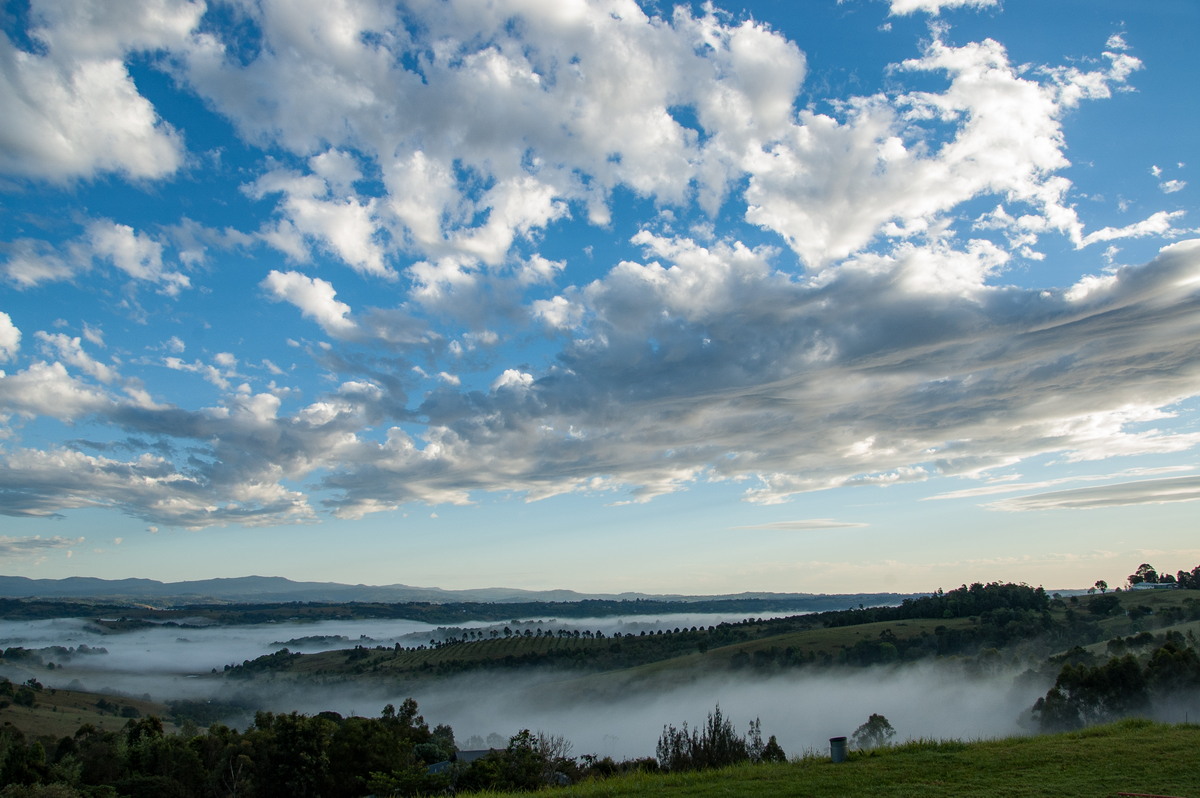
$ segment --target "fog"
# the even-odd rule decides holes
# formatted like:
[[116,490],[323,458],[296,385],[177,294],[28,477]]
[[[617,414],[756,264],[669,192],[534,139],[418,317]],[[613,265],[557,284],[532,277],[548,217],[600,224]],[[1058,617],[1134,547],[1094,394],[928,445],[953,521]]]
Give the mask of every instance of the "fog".
[[827,751],[829,737],[850,735],[873,713],[885,714],[897,731],[897,739],[980,739],[1024,733],[1017,720],[1049,686],[1044,684],[1017,686],[1016,672],[983,678],[971,677],[954,665],[924,664],[892,668],[840,669],[818,672],[804,669],[765,678],[747,670],[726,678],[704,678],[688,684],[660,685],[616,696],[588,697],[542,684],[532,691],[515,680],[465,679],[415,695],[426,717],[451,724],[460,740],[497,731],[506,735],[525,728],[563,736],[574,743],[575,754],[592,753],[620,758],[653,755],[664,724],[697,726],[717,704],[741,734],[755,717],[761,719],[763,736],[774,734],[789,755]]
[[[1017,720],[1050,685],[1015,679],[1016,671],[978,678],[953,664],[932,662],[890,668],[825,670],[802,669],[769,676],[747,669],[718,678],[696,674],[634,688],[553,670],[481,671],[447,680],[416,682],[403,688],[369,680],[302,685],[288,679],[227,680],[209,676],[209,671],[287,647],[295,652],[348,648],[361,641],[370,645],[418,645],[465,629],[502,630],[507,624],[467,624],[451,630],[413,621],[333,621],[191,628],[157,627],[113,634],[77,619],[0,624],[4,645],[37,649],[54,645],[102,647],[109,653],[67,657],[65,667],[35,672],[43,684],[149,697],[161,701],[182,698],[234,699],[252,695],[255,706],[276,711],[320,712],[377,716],[383,705],[414,697],[429,724],[449,723],[461,745],[472,735],[508,737],[525,728],[567,738],[575,755],[591,753],[622,758],[652,756],[664,724],[697,726],[718,703],[741,733],[754,718],[761,718],[763,736],[774,734],[789,755],[827,751],[829,737],[849,735],[874,712],[884,714],[897,730],[897,739],[927,738],[978,739],[1022,733]],[[710,625],[742,618],[703,614],[554,621],[534,619],[529,628],[601,630],[605,635]],[[229,720],[238,726],[248,721],[245,716]]]
[[[573,619],[516,618],[507,622],[467,622],[450,627],[403,619],[338,620],[218,626],[203,618],[116,633],[78,618],[20,622],[0,621],[0,638],[3,647],[43,648],[51,646],[105,648],[108,655],[72,658],[71,667],[89,670],[148,673],[202,674],[282,649],[305,653],[348,648],[357,644],[414,647],[461,634],[465,630],[502,633],[505,626],[519,633],[527,629],[601,631],[605,636],[714,625],[744,620],[745,614],[692,613]],[[770,618],[796,613],[776,613],[751,616]]]

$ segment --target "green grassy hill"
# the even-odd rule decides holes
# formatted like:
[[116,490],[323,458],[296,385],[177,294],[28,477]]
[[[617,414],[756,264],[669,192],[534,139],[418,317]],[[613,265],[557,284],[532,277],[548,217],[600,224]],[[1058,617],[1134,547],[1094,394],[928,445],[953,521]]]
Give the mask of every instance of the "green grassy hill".
[[[867,796],[874,798],[1022,798],[1102,798],[1123,793],[1200,798],[1200,725],[1161,725],[1142,720],[1130,720],[1078,732],[980,742],[914,742],[866,754],[853,752],[845,763],[832,764],[827,757],[810,757],[784,764],[747,765],[711,771],[679,774],[635,774],[549,791],[557,798],[587,798],[652,795],[725,796],[840,798]],[[486,793],[494,798],[510,793]]]

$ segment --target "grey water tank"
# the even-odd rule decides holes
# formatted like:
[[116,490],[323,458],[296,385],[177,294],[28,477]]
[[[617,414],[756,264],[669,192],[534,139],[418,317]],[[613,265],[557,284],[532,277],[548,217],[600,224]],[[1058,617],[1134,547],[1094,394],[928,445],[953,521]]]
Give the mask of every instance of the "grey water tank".
[[831,761],[834,763],[840,763],[845,762],[847,755],[847,738],[844,736],[830,738],[830,743]]

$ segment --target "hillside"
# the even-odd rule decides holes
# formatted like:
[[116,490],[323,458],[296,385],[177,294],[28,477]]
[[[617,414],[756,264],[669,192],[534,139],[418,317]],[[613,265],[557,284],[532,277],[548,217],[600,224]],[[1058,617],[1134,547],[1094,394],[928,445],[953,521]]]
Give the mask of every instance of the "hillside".
[[[790,763],[746,765],[717,770],[677,774],[634,774],[553,790],[555,798],[587,798],[674,794],[698,797],[742,795],[760,798],[803,795],[807,798],[840,798],[869,795],[880,798],[1045,798],[1094,798],[1123,794],[1194,797],[1200,794],[1195,751],[1200,750],[1200,725],[1164,725],[1142,720],[1128,720],[1072,733],[966,743],[956,741],[914,742],[866,754],[853,752],[845,763],[831,764],[827,752],[813,753]],[[530,793],[485,793],[491,798]]]
[[[895,607],[860,609],[678,629],[647,635],[605,636],[599,633],[556,634],[552,624],[515,624],[490,630],[450,630],[446,637],[415,648],[357,647],[313,654],[280,651],[228,669],[232,679],[373,678],[406,681],[433,679],[466,672],[550,666],[563,672],[574,688],[608,689],[656,678],[686,678],[686,673],[749,669],[767,671],[808,666],[897,664],[929,657],[951,656],[1018,657],[1032,663],[1073,646],[1103,647],[1110,638],[1178,625],[1184,633],[1200,616],[1200,602],[1195,591],[1132,592],[1054,599],[1025,586],[1009,596],[1002,596],[1009,586],[993,585],[958,589],[940,597],[909,599]],[[970,603],[948,610],[948,604],[973,595],[977,601],[1002,603],[983,608]]]
[[[0,719],[4,726],[11,726],[31,737],[45,737],[57,739],[71,735],[85,723],[98,729],[113,731],[122,729],[130,720],[152,715],[165,718],[170,714],[166,705],[138,697],[103,694],[60,688],[45,687],[33,680],[35,686],[21,691],[29,683],[15,685],[0,682]],[[25,703],[13,698],[22,691],[29,697]]]

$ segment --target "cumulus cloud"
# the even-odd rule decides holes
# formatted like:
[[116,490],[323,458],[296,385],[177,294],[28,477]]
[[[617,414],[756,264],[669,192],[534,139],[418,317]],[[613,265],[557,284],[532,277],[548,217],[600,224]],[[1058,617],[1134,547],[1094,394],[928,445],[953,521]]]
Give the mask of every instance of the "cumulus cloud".
[[88,226],[87,236],[96,257],[106,259],[123,272],[135,279],[161,283],[166,294],[177,294],[180,290],[190,286],[188,276],[163,268],[163,245],[143,233],[138,233],[130,226],[99,219]]
[[9,360],[18,352],[21,338],[21,332],[12,321],[11,316],[7,313],[0,311],[0,360]]
[[[1108,67],[1087,72],[1076,69],[1050,71],[1048,81],[1039,83],[1009,61],[1005,48],[991,39],[954,48],[936,36],[921,56],[901,63],[901,70],[947,75],[951,83],[944,92],[916,92],[859,98],[843,103],[845,119],[804,110],[797,124],[750,169],[751,181],[746,193],[747,220],[779,233],[808,266],[818,268],[859,251],[879,236],[904,239],[937,231],[942,215],[970,199],[990,195],[1026,205],[1031,211],[1018,221],[1027,231],[1056,230],[1079,242],[1083,230],[1074,210],[1064,202],[1069,182],[1055,174],[1069,164],[1063,150],[1062,115],[1084,99],[1107,97],[1112,85],[1123,83],[1141,63],[1126,54],[1110,54]],[[947,140],[935,148],[930,146],[927,126],[945,129]]]
[[[16,110],[0,122],[0,168],[25,177],[65,180],[113,172],[146,180],[179,169],[183,141],[138,93],[124,65],[132,54],[155,52],[158,67],[232,124],[259,159],[247,168],[239,201],[270,217],[246,234],[189,224],[141,229],[107,217],[78,222],[82,233],[55,244],[24,237],[5,247],[4,276],[22,290],[102,272],[178,296],[209,263],[207,246],[268,246],[297,264],[334,259],[387,290],[375,307],[352,308],[327,280],[268,265],[250,279],[271,301],[290,304],[332,338],[308,349],[332,387],[258,386],[242,371],[294,376],[246,345],[197,343],[186,361],[183,339],[163,333],[155,364],[207,378],[222,394],[206,408],[155,403],[93,354],[103,338],[39,332],[33,360],[8,316],[0,317],[0,356],[19,362],[0,378],[0,414],[99,423],[152,455],[123,459],[68,449],[0,451],[4,513],[42,516],[84,505],[114,507],[156,525],[264,524],[311,520],[309,489],[333,512],[353,517],[410,502],[467,503],[479,492],[513,492],[534,500],[574,490],[639,502],[707,480],[745,483],[749,501],[777,503],[807,491],[981,474],[1050,453],[1070,462],[1191,449],[1197,436],[1158,428],[1167,407],[1200,392],[1200,241],[1177,241],[1148,262],[1081,278],[1063,289],[1008,285],[1005,271],[1055,234],[1076,248],[1124,238],[1180,239],[1178,210],[1088,232],[1069,179],[1064,116],[1123,87],[1141,65],[1119,37],[1099,59],[1064,68],[1016,64],[997,40],[952,45],[943,27],[891,73],[887,91],[799,106],[808,63],[798,47],[772,28],[704,6],[659,16],[631,0],[541,4],[515,0],[397,4],[259,2],[228,9],[252,36],[240,40],[232,26],[200,25],[202,5],[145,0],[120,6],[81,1],[34,4],[36,53],[0,41],[0,101]],[[541,243],[556,226],[612,227],[617,199],[648,210],[645,225],[584,280],[573,258]],[[986,0],[891,0],[892,15],[996,5]],[[848,522],[810,518],[772,529],[838,528]]]
[[182,45],[204,11],[203,4],[144,0],[120,4],[120,8],[89,0],[62,3],[34,2],[30,12],[35,24],[29,36],[44,49],[39,53],[20,49],[6,36],[0,38],[0,105],[6,109],[0,121],[0,170],[9,174],[59,181],[74,178],[90,178],[104,172],[118,172],[133,178],[159,178],[175,172],[183,162],[183,140],[176,130],[160,118],[151,103],[139,93],[123,61],[129,52]]
[[317,278],[310,278],[298,272],[280,272],[273,269],[261,284],[275,301],[286,301],[300,309],[304,316],[314,320],[330,335],[344,336],[356,330],[356,324],[348,317],[352,309],[346,304],[336,299],[336,292],[330,282]]
[[[250,61],[228,57],[235,44],[214,31],[198,35],[182,55],[182,75],[252,139],[271,139],[307,158],[308,171],[267,174],[252,189],[256,197],[281,194],[279,223],[263,234],[292,257],[304,257],[303,238],[312,238],[361,272],[384,273],[384,239],[414,250],[431,263],[453,263],[471,280],[470,264],[499,265],[514,245],[566,216],[570,201],[584,205],[591,222],[607,223],[611,192],[620,185],[673,204],[697,198],[714,211],[737,177],[741,161],[786,130],[805,67],[804,57],[792,43],[758,23],[729,24],[712,9],[697,17],[681,6],[669,19],[652,18],[629,0],[557,5],[553,10],[509,0],[485,8],[455,2],[400,10],[366,4],[329,4],[308,9],[305,25],[295,24],[287,4],[265,3],[244,11],[262,31],[263,42]],[[344,157],[350,148],[372,159],[387,193],[379,201],[354,195],[355,168]],[[694,123],[676,119],[681,108],[690,108]]]
[[890,14],[900,16],[922,12],[938,15],[943,9],[950,9],[966,7],[980,9],[998,6],[1000,0],[890,0]]
[[18,239],[7,247],[7,258],[0,268],[9,281],[22,290],[48,283],[73,279],[88,273],[97,263],[110,265],[132,280],[157,285],[161,293],[173,297],[191,286],[190,277],[171,267],[167,243],[147,233],[108,219],[93,219],[87,221],[79,236],[56,245],[46,241],[27,238]]
[[385,264],[383,251],[376,239],[375,199],[362,200],[352,195],[338,195],[337,189],[345,190],[353,175],[345,173],[346,160],[326,152],[327,160],[314,159],[310,162],[334,181],[332,185],[316,175],[305,176],[282,172],[266,174],[248,189],[252,197],[261,198],[269,194],[282,193],[281,211],[284,217],[283,227],[278,226],[264,234],[267,240],[291,256],[307,259],[303,244],[298,239],[314,239],[357,271],[389,278],[394,272]]
[[69,337],[62,333],[49,334],[39,330],[35,335],[45,348],[66,363],[75,367],[103,383],[111,383],[117,378],[117,374],[113,368],[94,359],[83,350],[81,337]]
[[29,418],[44,416],[69,421],[111,407],[113,401],[105,393],[71,375],[61,362],[36,361],[26,368],[11,374],[0,373],[0,412],[12,412]]

